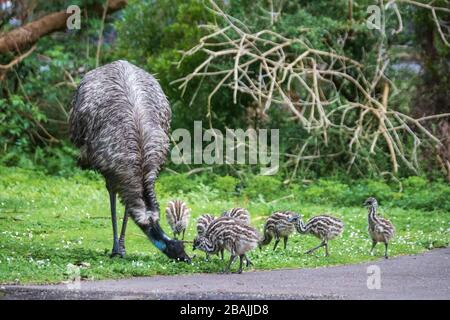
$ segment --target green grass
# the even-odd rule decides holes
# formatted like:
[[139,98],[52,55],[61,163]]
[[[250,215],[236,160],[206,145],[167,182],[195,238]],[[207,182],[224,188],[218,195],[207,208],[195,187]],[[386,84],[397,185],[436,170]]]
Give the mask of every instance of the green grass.
[[[129,225],[126,244],[127,254],[126,259],[108,258],[113,243],[107,193],[102,179],[92,174],[76,174],[68,178],[43,175],[38,172],[15,168],[0,167],[0,283],[53,283],[68,280],[67,265],[85,263],[81,270],[82,279],[98,279],[185,273],[219,272],[225,264],[216,257],[212,257],[212,261],[205,262],[203,253],[196,251],[197,256],[192,265],[170,261],[153,247],[132,221]],[[295,197],[268,203],[263,200],[250,201],[246,198],[233,198],[229,200],[221,200],[216,191],[202,184],[202,191],[176,194],[176,197],[186,200],[192,209],[192,215],[186,238],[193,239],[195,235],[195,218],[199,215],[208,212],[216,214],[234,206],[242,206],[248,208],[252,215],[252,224],[260,230],[267,216],[274,210],[288,209],[300,212],[307,218],[320,213],[328,212],[342,219],[346,226],[343,236],[331,242],[330,247],[331,257],[325,258],[323,250],[311,255],[303,255],[304,251],[318,244],[319,240],[311,236],[294,235],[289,239],[288,249],[284,251],[281,246],[273,253],[272,243],[261,251],[257,250],[250,253],[255,269],[304,268],[354,263],[378,259],[383,255],[383,245],[378,245],[375,257],[368,254],[371,242],[367,234],[367,213],[364,207],[341,207],[324,202],[314,204],[297,201]],[[389,218],[396,226],[397,234],[390,247],[391,256],[417,253],[436,247],[448,246],[450,239],[450,213],[442,210],[428,211],[395,207],[385,201],[380,209],[380,213]],[[166,206],[169,196],[161,192],[159,199],[162,208]],[[169,229],[162,214],[162,225],[165,230]],[[187,252],[192,255],[190,245]],[[118,212],[124,212],[121,205]]]

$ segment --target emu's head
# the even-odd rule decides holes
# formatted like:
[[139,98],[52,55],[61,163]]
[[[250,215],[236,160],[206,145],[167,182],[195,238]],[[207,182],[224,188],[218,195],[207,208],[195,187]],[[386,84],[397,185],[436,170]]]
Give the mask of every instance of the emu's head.
[[373,197],[369,197],[364,203],[364,206],[369,207],[369,206],[372,207],[377,207],[378,205],[378,204],[377,200]]
[[178,261],[182,261],[184,262],[191,263],[191,258],[186,254],[183,241],[175,240],[171,240],[166,243],[166,247],[163,251],[168,257],[174,259]]
[[190,263],[191,261],[190,257],[186,253],[184,249],[184,242],[176,240],[170,239],[164,232],[160,226],[159,220],[154,220],[150,219],[148,224],[143,226],[144,231],[155,246],[166,255],[170,258],[178,261],[182,261]]
[[200,236],[204,235],[206,230],[206,228],[202,225],[197,225],[197,234]]
[[185,229],[185,228],[182,222],[180,221],[181,222],[177,222],[175,226],[175,232],[179,234],[180,233]]
[[300,214],[296,213],[292,213],[290,217],[286,220],[289,222],[292,223],[296,223],[303,218],[302,217]]
[[203,236],[199,236],[194,239],[193,246],[193,250],[198,249],[207,252],[212,250],[211,246],[211,242],[205,237]]
[[201,240],[202,236],[197,236],[193,241],[193,247],[192,249],[193,251],[197,249],[198,247],[199,249],[200,243],[200,238]]

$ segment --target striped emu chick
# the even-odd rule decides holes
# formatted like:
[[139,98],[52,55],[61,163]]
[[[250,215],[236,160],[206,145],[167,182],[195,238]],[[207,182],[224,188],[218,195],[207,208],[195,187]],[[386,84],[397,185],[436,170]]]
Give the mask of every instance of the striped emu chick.
[[[209,227],[220,218],[215,218],[213,215],[206,214],[199,217],[197,221],[197,230],[198,236],[194,239],[193,244],[193,250],[200,249],[206,253],[206,259],[208,259],[210,254],[217,254],[221,253],[221,257],[223,261],[224,244],[215,241],[216,233],[214,229],[214,232],[208,233]],[[211,237],[211,243],[208,242],[208,248],[204,244],[205,240]],[[225,223],[233,223],[237,222],[231,218]]]
[[250,224],[250,215],[248,210],[243,208],[233,208],[229,210],[224,212],[221,216],[224,217],[230,217],[238,220],[242,223],[248,225]]
[[260,249],[263,245],[268,245],[275,237],[275,243],[273,249],[274,251],[282,237],[284,241],[284,249],[286,249],[288,238],[295,230],[294,222],[289,221],[289,219],[295,217],[296,213],[289,211],[279,211],[273,213],[267,220],[264,226],[263,237],[259,244]]
[[203,236],[205,233],[210,224],[217,218],[210,214],[203,214],[197,219],[197,223],[196,227],[198,236]]
[[327,257],[329,255],[328,248],[328,241],[333,239],[341,235],[343,231],[344,227],[343,223],[340,219],[333,217],[329,215],[319,215],[311,218],[305,225],[300,215],[296,215],[288,220],[294,222],[295,222],[295,227],[298,233],[303,234],[311,234],[318,238],[322,240],[321,244],[307,251],[306,254],[309,254],[322,247],[325,246],[325,251]]
[[[216,218],[216,217],[210,214],[203,214],[197,219],[197,223],[196,227],[197,231],[197,235],[196,239],[199,237],[204,236],[208,227]],[[221,256],[222,261],[224,257],[224,250],[223,248],[217,252],[217,255],[220,251]],[[210,259],[209,258],[209,254],[210,253],[206,252],[206,260]],[[193,248],[195,251],[195,245],[196,241],[194,239],[194,248]]]
[[176,200],[174,201],[170,201],[167,206],[166,211],[166,219],[173,232],[175,240],[179,234],[182,234],[182,239],[184,240],[185,231],[187,227],[189,219],[190,214],[190,210],[184,202],[180,200]]
[[205,235],[197,238],[194,243],[194,247],[209,253],[215,253],[223,248],[229,251],[231,255],[230,259],[224,272],[229,273],[232,264],[238,256],[240,259],[240,263],[238,273],[242,273],[243,260],[245,257],[247,268],[251,263],[251,262],[246,255],[246,253],[256,248],[260,239],[258,232],[253,227],[243,224],[234,218],[226,217],[220,217],[211,223],[206,231]]
[[364,205],[368,207],[368,232],[372,239],[372,247],[370,253],[372,253],[377,243],[381,242],[385,244],[385,258],[388,259],[388,246],[389,242],[393,237],[395,233],[395,228],[392,223],[388,220],[380,217],[377,214],[378,203],[376,199],[371,197],[365,201]]

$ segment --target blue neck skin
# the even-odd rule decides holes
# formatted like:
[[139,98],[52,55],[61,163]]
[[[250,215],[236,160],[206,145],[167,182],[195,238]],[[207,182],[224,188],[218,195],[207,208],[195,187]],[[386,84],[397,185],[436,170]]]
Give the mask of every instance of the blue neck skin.
[[167,248],[167,242],[170,241],[170,240],[159,225],[159,222],[155,222],[157,223],[150,224],[145,231],[145,232],[150,240],[160,251],[165,252]]
[[161,251],[165,251],[167,247],[165,243],[163,241],[152,239],[150,239],[155,246],[157,248]]

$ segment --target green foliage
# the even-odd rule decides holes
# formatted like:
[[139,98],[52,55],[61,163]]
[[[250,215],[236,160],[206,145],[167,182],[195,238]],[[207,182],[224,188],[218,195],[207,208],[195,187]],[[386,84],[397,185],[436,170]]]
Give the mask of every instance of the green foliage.
[[450,212],[450,187],[448,183],[442,182],[437,182],[431,183],[425,179],[420,177],[411,177],[406,179],[404,185],[404,191],[396,202],[400,206],[406,208],[410,207],[419,209],[430,210],[437,208]]
[[39,169],[46,173],[55,175],[68,176],[77,173],[81,170],[76,167],[76,161],[78,153],[73,146],[66,143],[62,143],[62,145],[57,148],[47,147],[42,148],[38,147],[35,151],[33,155],[33,165],[28,167],[30,168]]
[[196,181],[185,174],[181,174],[177,175],[161,175],[157,181],[156,192],[165,195],[175,195],[184,194],[188,193],[192,191],[196,188]]
[[46,119],[45,115],[33,104],[26,100],[21,96],[17,95],[13,95],[8,99],[0,99],[0,142],[2,153],[1,161],[5,163],[14,163],[20,153],[31,152],[34,141],[32,133],[38,131],[37,122],[44,122]]
[[229,196],[235,194],[236,190],[236,188],[239,184],[239,180],[234,177],[230,176],[218,176],[212,184],[214,188],[218,190],[221,194],[225,196]]
[[270,176],[251,176],[247,181],[244,188],[243,195],[251,199],[260,200],[258,199],[269,201],[276,199],[280,194],[281,182],[277,178]]
[[316,203],[319,203],[323,201],[334,203],[342,198],[343,195],[348,193],[348,186],[337,181],[325,180],[320,179],[317,183],[315,183],[307,188],[302,195],[306,200]]
[[60,143],[57,148],[44,145],[46,132],[42,133],[42,124],[46,123],[48,117],[36,105],[18,95],[13,95],[6,99],[0,99],[0,144],[1,148],[0,157],[0,163],[4,165],[14,166],[18,166],[26,168],[38,168],[48,173],[66,175],[77,170],[75,164],[76,153],[72,146],[70,146],[65,143]]
[[164,174],[157,181],[157,194],[171,198],[180,197],[193,200],[198,199],[201,194],[201,199],[206,202],[223,199],[230,200],[244,198],[251,202],[263,203],[285,198],[301,203],[327,204],[361,207],[366,199],[371,196],[376,198],[382,207],[386,204],[393,206],[422,210],[450,210],[450,184],[440,181],[430,182],[425,177],[413,176],[400,181],[393,181],[389,182],[377,179],[365,179],[346,182],[339,180],[327,179],[323,178],[307,184],[293,182],[289,185],[285,185],[278,176],[263,176],[251,175],[242,180],[229,176],[220,176],[210,173],[190,176],[183,174],[172,175]]
[[302,201],[317,203],[321,203],[325,202],[337,205],[356,206],[362,206],[364,200],[371,196],[375,197],[382,206],[387,203],[398,207],[431,210],[450,210],[450,186],[442,182],[437,182],[431,183],[424,178],[420,177],[410,177],[402,183],[403,189],[402,193],[398,191],[399,185],[396,183],[391,185],[379,180],[360,180],[348,185],[338,181],[328,180],[321,180],[308,186],[303,188],[299,197]]

